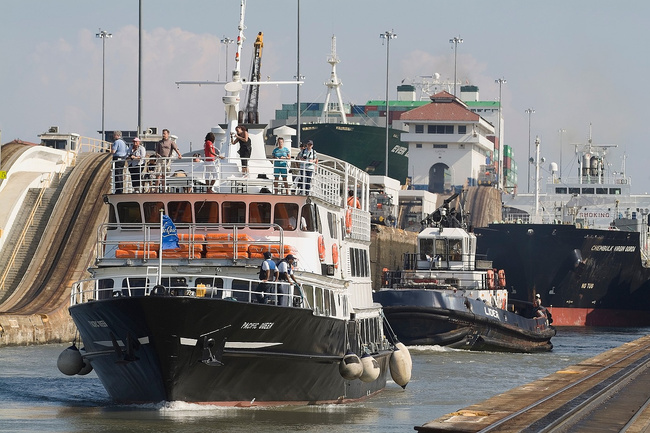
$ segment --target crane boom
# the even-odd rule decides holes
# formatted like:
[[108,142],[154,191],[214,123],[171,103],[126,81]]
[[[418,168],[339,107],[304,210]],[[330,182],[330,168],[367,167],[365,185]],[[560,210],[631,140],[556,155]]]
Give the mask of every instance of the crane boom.
[[[247,102],[245,110],[239,112],[239,122],[242,123],[242,122],[258,124],[259,122],[259,114],[258,110],[259,100],[259,85],[250,84],[248,88],[247,95]],[[263,33],[259,31],[254,44],[254,54],[252,64],[250,82],[261,82],[261,63],[263,43]]]

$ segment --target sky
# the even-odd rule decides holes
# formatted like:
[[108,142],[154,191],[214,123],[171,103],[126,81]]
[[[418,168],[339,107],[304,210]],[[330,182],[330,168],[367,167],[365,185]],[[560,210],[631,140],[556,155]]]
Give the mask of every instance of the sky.
[[[334,34],[340,62],[337,67],[344,101],[357,104],[385,99],[387,49],[379,35],[389,30],[398,35],[389,45],[389,99],[396,99],[396,86],[435,73],[448,80],[454,80],[454,49],[449,40],[458,36],[456,74],[458,81],[479,86],[480,100],[499,100],[498,77],[507,81],[500,87],[504,121],[502,142],[512,146],[522,182],[531,141],[540,136],[542,157],[562,164],[565,176],[577,173],[573,144],[586,142],[591,127],[594,144],[618,145],[608,151],[612,171],[622,171],[624,162],[634,193],[650,192],[650,154],[645,134],[650,88],[650,25],[650,1],[556,0],[534,1],[510,0],[440,2],[433,0],[247,0],[241,70],[244,77],[250,76],[252,46],[258,31],[264,33],[261,73],[264,80],[292,80],[297,74],[298,22],[300,30],[300,72],[305,82],[300,91],[300,101],[324,102],[330,69],[327,59]],[[136,130],[138,113],[138,0],[0,0],[0,142],[5,143],[15,139],[33,142],[51,126],[99,139],[102,115],[102,68],[105,74],[104,129]],[[238,37],[239,0],[141,0],[143,37],[142,104],[143,127],[168,128],[177,137],[182,152],[201,147],[206,133],[224,119],[222,86],[176,86],[176,80],[226,80],[226,53],[229,69],[233,68],[236,46],[220,44],[220,39]],[[260,91],[260,122],[274,117],[274,110],[296,102],[296,86],[263,86]],[[113,35],[103,42],[95,36],[102,28]]]

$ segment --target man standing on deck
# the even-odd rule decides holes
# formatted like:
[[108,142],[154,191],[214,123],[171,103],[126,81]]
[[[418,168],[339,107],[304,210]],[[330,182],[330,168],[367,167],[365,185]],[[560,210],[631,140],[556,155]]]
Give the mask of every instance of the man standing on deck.
[[170,172],[171,168],[171,159],[172,151],[175,151],[180,160],[182,156],[175,142],[170,137],[170,131],[167,129],[163,129],[162,134],[163,136],[161,141],[159,141],[156,147],[156,156],[158,159],[156,165],[156,169],[157,179],[156,186],[160,186],[160,180]]
[[293,272],[293,265],[295,258],[292,254],[288,254],[278,265],[278,281],[283,281],[284,283],[279,285],[279,300],[278,305],[289,306],[289,301],[291,298],[291,285],[293,284],[298,285]]
[[126,162],[126,158],[128,150],[126,143],[122,139],[122,135],[121,131],[114,131],[113,135],[115,140],[111,147],[111,150],[114,167],[114,182],[115,194],[121,194],[123,190],[123,173]]
[[278,277],[278,272],[276,264],[272,259],[272,255],[270,251],[264,252],[264,260],[261,265],[259,277],[261,281],[257,289],[258,292],[257,297],[259,303],[266,303],[267,299],[265,293],[274,293],[274,285],[270,283],[276,281]]

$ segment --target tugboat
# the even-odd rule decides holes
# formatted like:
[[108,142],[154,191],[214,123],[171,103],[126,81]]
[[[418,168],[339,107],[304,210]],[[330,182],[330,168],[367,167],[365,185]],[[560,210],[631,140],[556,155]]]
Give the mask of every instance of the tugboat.
[[523,306],[509,305],[504,271],[493,269],[490,261],[476,259],[476,236],[467,230],[462,213],[450,208],[449,204],[459,196],[457,192],[444,201],[443,205],[430,215],[423,223],[425,227],[418,235],[417,254],[407,253],[404,258],[404,270],[386,271],[382,279],[382,287],[372,295],[376,301],[382,304],[385,316],[392,329],[405,345],[437,345],[470,350],[517,352],[539,352],[552,350],[551,339],[557,331],[549,324],[552,320],[545,309],[536,303],[525,316]]
[[[112,399],[124,403],[178,401],[229,406],[341,403],[366,398],[384,389],[389,370],[396,384],[405,387],[410,378],[410,357],[405,346],[385,334],[381,306],[372,300],[369,254],[370,234],[369,175],[351,164],[320,154],[308,189],[304,183],[296,192],[273,182],[274,160],[265,159],[262,137],[252,137],[252,154],[246,174],[240,171],[242,162],[233,143],[226,147],[207,181],[207,172],[198,169],[178,175],[177,170],[161,171],[140,191],[132,185],[129,171],[113,164],[113,179],[119,181],[123,193],[116,193],[115,181],[104,200],[109,209],[109,221],[98,229],[95,265],[89,269],[91,277],[73,284],[69,311],[84,343],[80,351],[74,344],[60,355],[58,365],[64,374],[85,374],[93,368]],[[237,69],[224,97],[230,134],[235,130],[242,83]],[[260,265],[269,256],[293,263],[293,281],[268,281]],[[361,208],[348,208],[341,191],[358,190]],[[243,0],[237,58],[240,54],[245,4]]]

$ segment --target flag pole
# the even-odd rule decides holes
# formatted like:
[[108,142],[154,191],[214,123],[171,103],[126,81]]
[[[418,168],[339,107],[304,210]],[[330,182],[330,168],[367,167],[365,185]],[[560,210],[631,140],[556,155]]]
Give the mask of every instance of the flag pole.
[[157,284],[160,285],[162,281],[162,266],[163,244],[163,214],[164,210],[160,208],[160,235],[159,254],[158,277],[158,279]]

